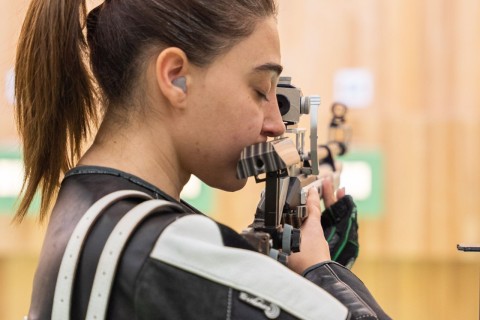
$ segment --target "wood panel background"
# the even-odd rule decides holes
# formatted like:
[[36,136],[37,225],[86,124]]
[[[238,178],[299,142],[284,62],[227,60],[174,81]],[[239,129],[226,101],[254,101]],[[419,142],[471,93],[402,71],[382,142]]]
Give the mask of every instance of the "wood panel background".
[[[372,71],[375,81],[375,100],[367,109],[350,109],[348,119],[354,131],[352,148],[359,150],[379,150],[384,156],[384,212],[377,218],[362,218],[360,222],[361,255],[353,269],[372,291],[379,301],[395,319],[479,319],[480,254],[456,252],[456,244],[460,242],[480,243],[480,44],[480,1],[474,0],[281,0],[278,21],[282,44],[282,58],[286,75],[290,75],[305,94],[320,94],[326,107],[333,99],[333,80],[335,72],[342,68],[366,68]],[[7,218],[1,218],[0,226],[0,319],[19,319],[28,308],[31,281],[42,236],[42,228],[34,225],[33,218],[21,227],[11,227]],[[235,193],[216,192],[217,202],[213,215],[219,220],[239,230],[249,223],[262,187],[250,181],[245,190]],[[15,44],[27,2],[2,0],[0,15],[0,89],[5,87],[4,75],[12,66]],[[0,144],[17,144],[11,107],[0,94]],[[320,112],[320,129],[327,124],[327,110]]]

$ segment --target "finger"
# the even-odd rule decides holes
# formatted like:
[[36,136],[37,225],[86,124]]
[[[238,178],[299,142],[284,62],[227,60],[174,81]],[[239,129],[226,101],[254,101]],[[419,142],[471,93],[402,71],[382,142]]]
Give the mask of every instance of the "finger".
[[342,172],[343,168],[343,162],[341,161],[335,161],[335,172],[336,172],[340,174]]
[[310,218],[315,221],[320,219],[321,214],[320,205],[320,199],[318,191],[316,187],[313,187],[309,189],[306,203],[308,215],[307,222]]
[[336,202],[336,200],[334,192],[333,183],[331,179],[324,179],[322,182],[322,188],[323,200],[326,208],[330,207],[332,205]]
[[338,189],[336,193],[336,197],[338,201],[339,200],[345,196],[345,189],[344,187],[339,189]]
[[324,164],[319,166],[319,177],[324,179],[329,177],[333,177],[334,173],[332,170],[332,167],[329,165]]

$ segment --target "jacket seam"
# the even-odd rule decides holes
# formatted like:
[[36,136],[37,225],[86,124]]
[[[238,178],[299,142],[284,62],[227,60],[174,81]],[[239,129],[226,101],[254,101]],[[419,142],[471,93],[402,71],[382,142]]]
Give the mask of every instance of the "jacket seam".
[[147,261],[151,258],[149,257],[151,256],[147,255],[143,262],[141,267],[135,279],[134,284],[134,289],[133,287],[134,293],[134,302],[135,318],[137,318],[138,311],[139,311],[137,307],[138,307],[138,293],[139,295],[138,288],[138,283],[140,282],[139,280],[142,276],[146,267]]
[[[137,315],[138,308],[137,310],[138,303],[137,305],[138,297],[138,285],[140,282],[139,278],[140,279],[143,275],[145,271],[145,269],[148,263],[152,257],[150,256],[152,251],[155,244],[155,241],[153,246],[151,250],[150,249],[144,260],[134,281],[134,289],[133,287],[134,293],[134,305],[135,315]],[[166,227],[178,219],[178,214],[176,217],[165,226],[164,225],[163,229],[158,237],[155,239],[156,242],[161,235]]]
[[375,312],[371,309],[369,305],[365,303],[365,302],[350,286],[340,279],[329,265],[325,265],[325,266],[334,277],[342,284],[351,291],[354,295],[371,313],[370,315],[366,314],[365,315],[361,315],[358,317],[354,317],[354,319],[359,319],[363,317],[373,316],[377,318],[377,316]]
[[83,175],[91,175],[93,174],[114,176],[128,181],[149,191],[153,193],[154,197],[157,199],[164,199],[172,202],[181,204],[190,210],[195,213],[203,214],[197,209],[192,206],[186,202],[182,200],[178,201],[166,194],[161,190],[152,184],[140,178],[128,173],[121,171],[117,169],[107,167],[89,166],[80,166],[72,169],[66,173],[64,179],[74,176]]

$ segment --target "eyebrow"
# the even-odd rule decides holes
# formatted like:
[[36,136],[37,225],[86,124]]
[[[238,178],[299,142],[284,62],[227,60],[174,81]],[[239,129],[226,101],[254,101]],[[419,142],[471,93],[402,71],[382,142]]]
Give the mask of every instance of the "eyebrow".
[[282,73],[283,69],[283,66],[280,65],[275,63],[265,63],[254,68],[254,72],[258,72],[267,71],[274,72],[278,76]]

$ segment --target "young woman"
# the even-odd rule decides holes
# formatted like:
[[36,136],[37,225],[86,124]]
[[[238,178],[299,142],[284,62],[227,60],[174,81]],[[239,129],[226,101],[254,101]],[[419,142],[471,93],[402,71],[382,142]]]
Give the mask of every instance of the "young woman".
[[[36,191],[42,192],[41,217],[46,218],[52,201],[56,198],[35,279],[29,319],[51,319],[55,287],[62,257],[73,230],[88,208],[103,196],[119,190],[140,190],[157,199],[164,199],[182,206],[180,210],[161,210],[145,219],[134,232],[122,254],[112,286],[106,318],[113,319],[303,319],[388,318],[365,287],[349,270],[331,261],[320,221],[320,200],[315,190],[310,191],[307,205],[309,217],[303,226],[301,251],[290,256],[287,267],[254,251],[243,238],[227,227],[214,222],[180,200],[180,192],[192,173],[212,187],[230,191],[240,190],[246,182],[236,178],[236,167],[241,151],[248,146],[282,134],[284,127],[277,104],[275,89],[281,70],[280,47],[275,19],[276,9],[273,0],[108,0],[87,14],[85,0],[34,0],[30,5],[19,42],[16,66],[17,122],[23,141],[26,176],[24,197],[16,217],[22,220]],[[85,319],[99,258],[106,241],[119,220],[141,200],[126,199],[114,203],[97,220],[83,245],[73,284],[70,318]],[[102,118],[93,144],[83,155],[80,148],[97,116],[96,104],[102,105]],[[331,184],[326,181],[324,200],[327,207],[336,202]],[[84,25],[88,32],[85,40],[83,33]]]

